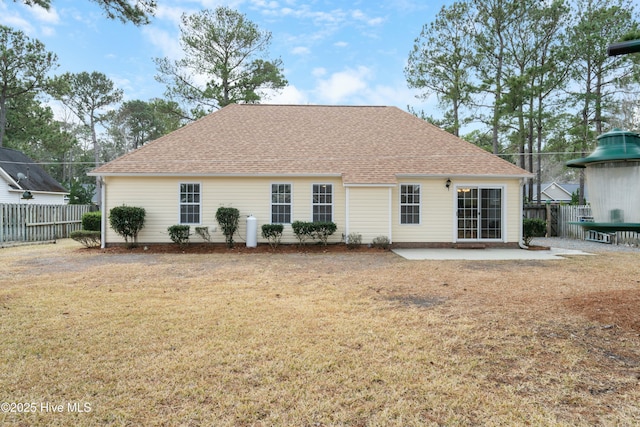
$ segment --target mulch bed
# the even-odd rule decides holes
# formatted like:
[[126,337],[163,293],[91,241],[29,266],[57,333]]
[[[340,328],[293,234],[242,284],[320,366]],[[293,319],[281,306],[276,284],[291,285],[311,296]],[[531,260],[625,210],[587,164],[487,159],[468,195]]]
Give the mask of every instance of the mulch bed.
[[329,245],[315,244],[302,245],[296,244],[281,244],[274,248],[267,244],[258,244],[257,247],[248,247],[242,243],[235,244],[233,248],[229,248],[226,244],[218,243],[190,243],[181,246],[177,244],[172,243],[170,244],[149,244],[130,247],[123,245],[111,246],[100,251],[107,253],[181,253],[198,254],[221,253],[253,254],[268,253],[334,253],[355,252],[359,253],[366,252],[380,252],[384,249],[370,247],[366,245],[362,245],[357,247],[350,247],[345,244],[327,244]]

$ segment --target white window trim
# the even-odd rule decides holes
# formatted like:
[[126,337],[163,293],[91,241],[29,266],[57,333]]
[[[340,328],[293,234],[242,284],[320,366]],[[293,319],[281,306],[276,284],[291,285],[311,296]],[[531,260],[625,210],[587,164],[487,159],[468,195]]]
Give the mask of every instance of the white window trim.
[[[409,226],[407,227],[416,226],[420,226],[422,222],[423,206],[423,196],[422,185],[417,183],[399,183],[398,194],[398,220],[400,226]],[[403,207],[402,198],[402,186],[411,186],[418,187],[420,191],[420,200],[418,204],[419,212],[418,219],[418,223],[402,223],[402,205]],[[408,205],[406,206],[414,206],[415,204]]]
[[[276,224],[284,224],[282,225],[290,224],[294,222],[294,208],[293,210],[294,202],[294,187],[293,183],[289,182],[271,182],[269,185],[269,199],[270,203],[269,216],[270,223],[273,223],[273,205],[274,207],[273,198],[273,185],[290,185],[290,193],[291,199],[289,204],[290,206],[290,222],[278,223]],[[279,203],[276,205],[285,205],[280,203]]]
[[313,201],[314,193],[314,186],[318,185],[321,186],[331,186],[331,198],[332,202],[329,204],[324,203],[320,204],[316,204],[319,206],[326,206],[331,205],[331,221],[332,223],[335,216],[335,211],[334,202],[335,198],[334,189],[334,185],[331,183],[311,183],[311,210],[310,214],[311,218],[310,219],[313,223],[314,219],[314,214],[313,209],[316,205]]
[[[177,224],[184,225],[202,225],[202,215],[203,193],[203,187],[201,182],[178,182],[178,219]],[[199,185],[199,190],[200,200],[198,204],[199,208],[199,214],[200,222],[196,223],[185,222],[185,223],[181,222],[181,207],[183,204],[181,200],[181,185]],[[185,205],[195,205],[195,203],[185,203]]]

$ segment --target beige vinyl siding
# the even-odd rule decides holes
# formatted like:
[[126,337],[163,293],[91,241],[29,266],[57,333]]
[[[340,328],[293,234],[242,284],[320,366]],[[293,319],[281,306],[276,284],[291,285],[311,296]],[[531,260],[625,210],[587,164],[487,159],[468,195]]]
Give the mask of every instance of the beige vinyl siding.
[[505,232],[507,242],[520,242],[522,238],[521,232],[522,218],[521,206],[522,204],[522,188],[520,184],[520,180],[512,180],[507,183],[505,193],[505,203],[508,207],[506,218],[506,227]]
[[391,239],[390,232],[390,197],[391,187],[355,187],[348,187],[348,211],[349,217],[348,232],[362,235],[362,244],[370,244],[377,236],[385,236]]
[[[410,179],[400,181],[397,187],[393,189],[392,199],[394,203],[392,211],[393,237],[393,243],[438,242],[450,242],[452,237],[452,227],[453,203],[452,190],[447,191],[443,179]],[[421,204],[420,209],[420,224],[400,224],[400,188],[404,184],[420,185]]]
[[[409,243],[424,242],[431,243],[456,242],[457,220],[456,214],[457,202],[456,186],[493,187],[503,188],[503,209],[506,209],[503,227],[503,241],[510,242],[517,242],[521,239],[519,235],[521,216],[519,203],[520,179],[460,179],[452,178],[452,184],[448,190],[445,185],[446,178],[425,178],[421,179],[404,179],[399,181],[398,186],[393,188],[392,230],[394,243]],[[401,184],[419,184],[421,188],[421,220],[420,225],[408,225],[400,224],[400,188]]]
[[[233,207],[240,211],[239,231],[234,237],[237,244],[244,244],[246,237],[246,218],[250,215],[256,216],[258,228],[258,242],[266,242],[261,236],[261,226],[271,222],[271,183],[288,183],[292,185],[292,220],[311,221],[312,203],[312,184],[333,184],[333,215],[338,229],[329,241],[340,242],[345,227],[344,210],[345,191],[340,178],[247,178],[225,177],[106,177],[106,210],[123,204],[145,208],[146,212],[145,226],[137,238],[140,243],[156,243],[171,242],[166,228],[179,223],[179,195],[181,183],[199,183],[201,192],[201,226],[208,226],[213,242],[224,243],[224,237],[215,219],[215,213],[220,206]],[[111,228],[107,227],[106,244],[123,242],[122,238],[115,233]],[[293,243],[297,242],[289,224],[286,224],[282,243]],[[195,232],[195,225],[192,225],[191,242],[203,241]]]

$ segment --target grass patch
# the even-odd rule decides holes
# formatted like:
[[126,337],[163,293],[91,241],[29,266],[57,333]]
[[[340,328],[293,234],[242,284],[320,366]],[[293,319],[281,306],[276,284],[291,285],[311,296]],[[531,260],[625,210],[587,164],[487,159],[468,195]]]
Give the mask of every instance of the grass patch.
[[[76,425],[443,425],[633,425],[640,416],[640,354],[639,331],[600,322],[584,313],[587,295],[638,290],[637,254],[615,254],[531,263],[521,268],[517,262],[404,261],[391,253],[187,254],[116,254],[77,248],[77,244],[63,241],[56,245],[0,249],[0,349],[0,401],[62,404],[89,403],[90,412],[64,412],[0,413],[0,424],[61,426]],[[580,294],[579,311],[567,303]]]

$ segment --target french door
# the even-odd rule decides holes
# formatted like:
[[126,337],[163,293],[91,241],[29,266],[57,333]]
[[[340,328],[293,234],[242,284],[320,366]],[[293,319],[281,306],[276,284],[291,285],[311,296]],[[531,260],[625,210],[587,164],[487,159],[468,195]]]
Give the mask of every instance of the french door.
[[464,240],[466,239],[473,240],[485,239],[496,240],[502,239],[503,233],[503,211],[502,188],[464,187],[457,187],[457,240]]

